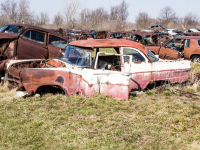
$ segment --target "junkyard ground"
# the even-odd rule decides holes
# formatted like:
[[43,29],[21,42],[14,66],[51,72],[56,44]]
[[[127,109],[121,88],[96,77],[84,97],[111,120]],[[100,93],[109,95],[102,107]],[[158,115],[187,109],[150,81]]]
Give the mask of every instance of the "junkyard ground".
[[[179,85],[169,86],[167,85],[163,88],[147,91],[137,95],[136,97],[131,97],[129,101],[121,100],[120,101],[103,95],[98,95],[87,98],[79,96],[73,96],[69,97],[61,95],[55,95],[47,94],[42,97],[36,96],[28,98],[19,98],[15,96],[15,90],[8,91],[5,85],[0,88],[0,149],[153,149],[169,149],[173,150],[178,149],[200,149],[200,96],[197,94],[200,93],[200,87],[196,86],[199,83],[195,82],[195,85]],[[191,72],[195,73],[200,71],[200,64],[192,64],[193,68]],[[182,91],[180,97],[180,90]]]

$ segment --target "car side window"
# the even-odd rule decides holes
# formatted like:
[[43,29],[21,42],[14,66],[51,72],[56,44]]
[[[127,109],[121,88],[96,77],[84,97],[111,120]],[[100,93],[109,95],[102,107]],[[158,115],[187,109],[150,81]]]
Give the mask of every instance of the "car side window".
[[198,41],[198,45],[200,46],[200,38]]
[[45,35],[46,34],[35,31],[30,30],[26,32],[25,32],[23,36],[23,38],[26,38],[38,43],[43,44],[45,43]]
[[55,36],[51,35],[49,35],[49,44],[57,47],[64,48],[66,47],[68,42],[67,41]]
[[30,40],[30,31],[28,31],[24,33],[23,36],[25,38],[29,38]]
[[[133,49],[129,48],[123,48],[123,54],[126,55],[132,55],[132,62],[145,62],[146,60],[145,59],[141,54],[141,53]],[[129,62],[129,57],[125,57],[124,55],[124,62]]]
[[185,45],[186,48],[189,47],[190,43],[190,39],[187,39]]

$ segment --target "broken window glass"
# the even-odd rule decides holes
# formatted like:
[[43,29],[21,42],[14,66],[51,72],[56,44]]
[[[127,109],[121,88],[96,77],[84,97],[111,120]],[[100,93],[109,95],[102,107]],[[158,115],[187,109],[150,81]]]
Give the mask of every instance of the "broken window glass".
[[68,45],[65,51],[65,55],[63,56],[58,57],[58,59],[60,59],[70,64],[75,65],[81,67],[90,67],[90,52],[84,49],[69,45]]
[[64,48],[67,46],[67,41],[64,40],[58,37],[51,35],[49,35],[49,44],[57,47]]
[[160,60],[148,49],[147,54],[147,56],[151,62],[155,62]]

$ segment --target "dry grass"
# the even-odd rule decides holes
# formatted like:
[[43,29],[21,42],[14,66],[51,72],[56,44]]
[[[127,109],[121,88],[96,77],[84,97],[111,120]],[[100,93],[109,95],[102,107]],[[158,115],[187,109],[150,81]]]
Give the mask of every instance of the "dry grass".
[[[88,98],[77,96],[73,96],[69,97],[61,95],[46,95],[42,97],[19,98],[15,96],[14,91],[8,91],[5,85],[0,88],[0,149],[153,149],[151,150],[160,149],[199,149],[200,145],[200,105],[199,96],[186,97],[185,95],[180,96],[179,93],[172,93],[177,88],[187,91],[187,88],[178,85],[171,87],[167,85],[161,93],[156,90],[147,91],[137,95],[136,97],[131,97],[129,101],[119,101],[104,95],[98,95]],[[194,90],[199,93],[198,85]],[[198,69],[194,67],[192,71]]]

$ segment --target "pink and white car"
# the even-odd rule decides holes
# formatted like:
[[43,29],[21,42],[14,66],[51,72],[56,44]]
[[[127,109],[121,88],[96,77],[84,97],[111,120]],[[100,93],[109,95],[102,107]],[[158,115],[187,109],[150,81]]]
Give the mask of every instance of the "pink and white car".
[[[124,99],[128,100],[130,92],[134,90],[143,90],[150,84],[161,81],[167,81],[171,83],[181,83],[187,81],[189,78],[189,71],[191,68],[190,61],[186,60],[182,60],[178,61],[174,60],[160,60],[148,50],[148,48],[141,44],[132,41],[120,39],[93,39],[91,40],[86,40],[74,41],[69,44],[66,49],[65,52],[55,59],[45,60],[12,60],[7,63],[7,73],[4,79],[9,81],[11,83],[17,83],[20,91],[16,92],[24,95],[44,92],[47,90],[52,92],[61,91],[66,94],[69,95],[79,94],[85,96],[91,96],[97,93],[109,95],[117,99]],[[100,52],[103,49],[107,50],[109,48],[113,48],[116,53]],[[92,58],[92,52],[95,52],[95,58]]]

